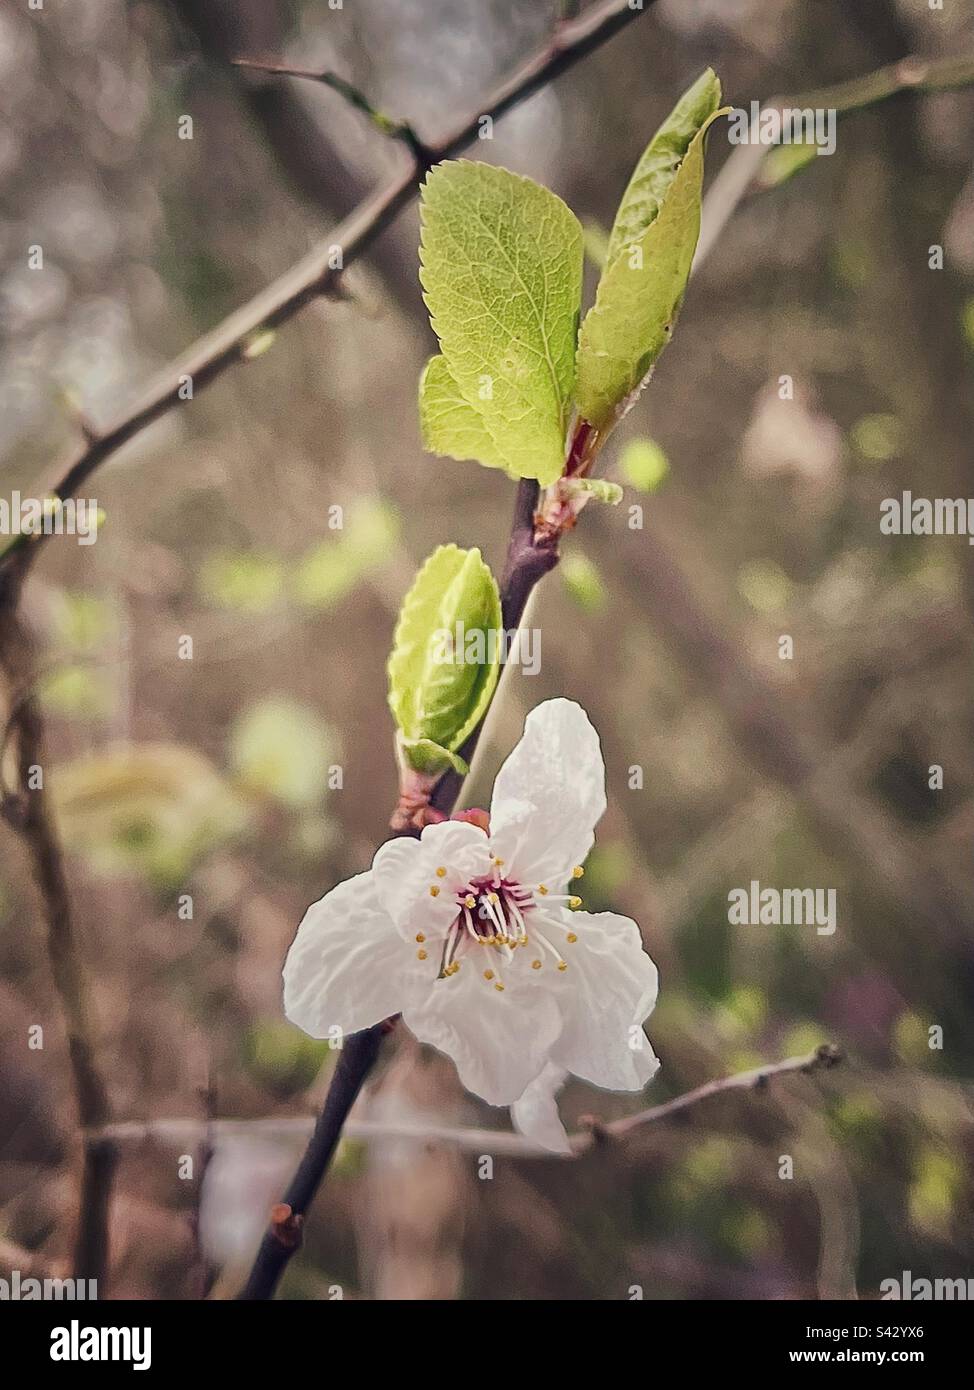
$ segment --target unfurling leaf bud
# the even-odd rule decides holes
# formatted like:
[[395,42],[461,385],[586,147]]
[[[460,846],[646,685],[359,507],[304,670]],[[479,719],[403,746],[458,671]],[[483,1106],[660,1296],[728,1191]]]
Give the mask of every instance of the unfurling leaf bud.
[[398,726],[397,744],[403,768],[419,775],[422,782],[431,784],[450,767],[463,774],[467,769],[458,752],[485,714],[499,676],[502,620],[497,582],[477,549],[463,550],[452,544],[438,548],[424,563],[404,600],[399,617],[389,664],[389,705]]

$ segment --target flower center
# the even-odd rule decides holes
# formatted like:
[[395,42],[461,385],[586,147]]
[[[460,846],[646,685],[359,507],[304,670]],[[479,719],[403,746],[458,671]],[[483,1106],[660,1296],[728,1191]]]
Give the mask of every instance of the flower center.
[[[578,939],[563,921],[542,910],[546,906],[564,903],[573,909],[581,906],[581,899],[573,895],[551,894],[543,883],[532,889],[503,873],[503,861],[495,857],[493,872],[471,878],[456,894],[457,914],[446,933],[437,979],[449,978],[459,971],[462,956],[475,947],[494,948],[493,959],[514,962],[516,948],[534,944],[541,955],[530,962],[531,970],[541,970],[546,957],[552,960],[560,972],[567,969],[567,963],[549,937],[550,932],[563,936],[569,945]],[[496,965],[483,971],[483,977],[502,993],[505,987]],[[434,883],[430,888],[431,896],[439,896],[440,886]],[[581,877],[583,870],[578,866],[571,874],[572,879]],[[448,870],[444,867],[436,870],[437,878],[444,878]],[[421,949],[417,954],[421,960],[427,959],[427,952]],[[426,942],[421,932],[415,939],[420,943]]]
[[527,942],[528,937],[524,917],[535,906],[532,892],[513,880],[496,874],[473,879],[462,892],[457,895],[458,921],[471,941],[479,945],[495,946],[499,945],[516,946]]

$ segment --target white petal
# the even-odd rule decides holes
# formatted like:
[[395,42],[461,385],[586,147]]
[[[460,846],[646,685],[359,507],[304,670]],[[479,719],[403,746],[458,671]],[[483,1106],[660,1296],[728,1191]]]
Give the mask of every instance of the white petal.
[[503,993],[483,978],[483,968],[496,968],[496,956],[479,948],[465,956],[460,973],[436,983],[421,1005],[411,1004],[403,1013],[403,1020],[419,1040],[435,1047],[453,1060],[464,1088],[494,1105],[511,1105],[542,1070],[549,1051],[563,1024],[553,994],[515,981],[500,967],[506,981]]
[[364,873],[343,882],[307,910],[284,963],[284,1009],[289,1020],[314,1037],[326,1037],[336,1026],[345,1035],[357,1032],[399,1012],[412,987],[417,989],[418,964],[414,953],[396,931],[380,901],[372,873]]
[[514,1126],[522,1135],[550,1151],[561,1154],[571,1154],[572,1150],[558,1111],[557,1096],[568,1074],[561,1068],[549,1062],[540,1075],[528,1085],[521,1097],[511,1106],[511,1115]]
[[542,703],[528,714],[522,738],[502,767],[495,782],[490,816],[492,849],[508,864],[510,873],[531,886],[544,881],[549,887],[564,883],[575,865],[582,865],[594,841],[594,829],[605,810],[605,770],[598,736],[583,709],[574,702],[559,698]]
[[[373,861],[373,871],[380,900],[402,936],[410,940],[418,930],[431,937],[441,937],[457,915],[456,894],[475,876],[489,873],[490,859],[487,836],[480,827],[464,822],[447,821],[424,828],[420,839],[401,837],[388,841],[379,848]],[[436,873],[439,867],[447,871],[442,877]]]
[[[569,969],[558,976],[559,1003],[565,1020],[563,1032],[552,1050],[552,1060],[584,1080],[609,1090],[639,1090],[654,1076],[660,1065],[641,1027],[656,1003],[659,976],[655,965],[644,949],[638,927],[631,919],[612,913],[565,912],[559,916],[578,939],[562,948]],[[562,950],[561,941],[552,931],[551,938]]]

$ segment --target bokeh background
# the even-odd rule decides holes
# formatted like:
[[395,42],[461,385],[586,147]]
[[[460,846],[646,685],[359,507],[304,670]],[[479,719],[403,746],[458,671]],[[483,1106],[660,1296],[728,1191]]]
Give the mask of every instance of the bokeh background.
[[[972,1276],[970,1202],[974,861],[973,551],[964,538],[888,538],[878,528],[883,497],[969,495],[974,337],[974,95],[906,96],[841,121],[837,153],[742,201],[693,280],[673,344],[604,459],[628,493],[620,509],[588,508],[531,613],[543,633],[541,674],[507,680],[470,800],[481,803],[530,706],[562,693],[583,703],[603,736],[610,802],[586,879],[586,904],[636,916],[663,980],[649,1032],[664,1066],[643,1100],[569,1087],[563,1113],[617,1117],[723,1074],[835,1041],[849,1056],[838,1070],[716,1100],[575,1163],[498,1157],[486,1181],[473,1154],[411,1140],[347,1139],[282,1290],[293,1298],[628,1298],[874,1297],[883,1278]],[[314,1113],[335,1058],[282,1021],[279,965],[305,905],[370,860],[396,797],[384,668],[398,603],[418,563],[440,541],[479,546],[501,568],[514,486],[488,471],[425,456],[417,439],[416,378],[433,344],[417,285],[417,217],[411,208],[347,276],[348,300],[311,306],[260,355],[137,437],[86,488],[106,513],[96,546],[49,542],[23,602],[39,646],[37,681],[49,727],[49,776],[97,1021],[98,1050],[117,1120],[189,1120],[189,1128],[125,1141],[112,1210],[112,1294],[179,1298],[232,1293],[301,1142],[276,1121]],[[405,157],[330,90],[230,69],[234,53],[334,68],[431,138],[451,125],[552,30],[557,5],[514,0],[216,0],[47,2],[42,13],[8,2],[0,11],[0,266],[2,495],[53,480],[85,417],[99,425],[120,411],[168,360],[301,257]],[[666,0],[507,118],[471,153],[535,177],[564,196],[599,242],[641,148],[685,85],[712,63],[731,103],[824,87],[914,53],[935,57],[974,52],[974,4],[917,0]],[[0,1253],[58,1270],[69,1256],[78,1147],[63,1035],[28,864],[16,831],[0,826]],[[399,1033],[356,1116],[378,1124],[507,1125],[461,1093],[451,1066]],[[839,930],[728,926],[727,892],[750,882],[838,889]],[[718,131],[708,148],[709,181],[732,151]],[[205,1135],[206,1115],[263,1121]],[[43,274],[26,269],[31,243],[45,247]],[[645,528],[628,528],[629,504],[644,506]],[[780,1155],[794,1155],[795,1179],[778,1178]]]

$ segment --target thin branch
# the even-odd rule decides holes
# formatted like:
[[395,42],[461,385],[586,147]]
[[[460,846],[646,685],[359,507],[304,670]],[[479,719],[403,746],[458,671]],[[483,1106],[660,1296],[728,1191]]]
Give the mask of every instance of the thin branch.
[[[99,465],[147,427],[184,402],[187,378],[192,382],[193,398],[232,366],[246,361],[245,348],[256,332],[277,328],[311,303],[336,291],[344,270],[366,252],[401,211],[416,197],[428,165],[456,155],[478,138],[485,114],[497,120],[549,84],[651,7],[656,0],[645,0],[643,9],[631,9],[628,0],[604,0],[578,18],[559,25],[549,41],[491,93],[483,104],[444,136],[427,147],[424,163],[414,161],[386,187],[372,196],[304,258],[170,365],[136,404],[115,418],[96,438],[86,441],[65,466],[57,484],[43,492],[64,500],[78,493]],[[0,557],[0,573],[11,570],[21,579],[46,538],[41,532],[17,536]],[[342,249],[342,268],[335,266],[334,246]]]
[[[346,1040],[319,1120],[299,1168],[282,1201],[272,1212],[270,1226],[265,1234],[247,1282],[239,1297],[248,1300],[270,1299],[291,1256],[299,1246],[304,1216],[316,1193],[339,1140],[349,1112],[378,1057],[384,1033],[391,1027],[391,1020]],[[534,518],[538,495],[538,483],[525,479],[518,486],[506,567],[500,586],[502,614],[505,630],[518,626],[528,598],[538,580],[557,563],[557,549],[554,543],[535,543]],[[436,787],[432,803],[440,814],[449,815],[457,801],[464,779],[450,772]],[[419,834],[419,820],[410,826],[397,807],[392,824],[407,834]],[[477,745],[477,730],[460,752],[469,759]]]
[[[839,1047],[826,1043],[812,1052],[711,1081],[673,1099],[609,1124],[593,1121],[570,1137],[572,1153],[564,1156],[574,1158],[600,1144],[610,1141],[623,1142],[638,1130],[680,1114],[718,1095],[738,1091],[761,1091],[774,1081],[791,1074],[809,1074],[836,1066],[844,1059]],[[427,1144],[448,1144],[470,1153],[519,1158],[555,1158],[560,1157],[521,1135],[507,1131],[434,1126],[425,1123],[348,1121],[343,1128],[344,1136],[362,1140],[405,1139]],[[197,1138],[205,1125],[200,1119],[189,1117],[115,1123],[104,1128],[99,1135],[116,1141],[156,1141],[180,1144]],[[215,1140],[243,1135],[282,1138],[303,1137],[313,1132],[320,1121],[305,1116],[268,1119],[219,1119],[211,1122],[210,1130]]]
[[378,1056],[386,1026],[379,1025],[348,1038],[343,1046],[322,1111],[315,1125],[310,1142],[280,1204],[272,1208],[270,1225],[263,1238],[247,1281],[239,1296],[244,1301],[266,1300],[271,1297],[293,1253],[300,1247],[303,1222],[339,1142],[349,1112]]
[[[793,108],[834,109],[840,117],[866,110],[894,97],[908,93],[930,93],[959,89],[974,84],[974,53],[953,58],[927,59],[919,55],[911,55],[875,71],[826,88],[793,96],[774,96],[761,103],[762,110]],[[701,231],[693,267],[696,272],[714,248],[730,218],[745,198],[774,188],[781,181],[762,174],[768,155],[775,149],[759,144],[741,144],[724,164],[713,182],[704,202]]]
[[16,815],[6,814],[24,840],[42,905],[48,960],[64,1018],[78,1118],[84,1134],[74,1266],[74,1277],[105,1282],[108,1260],[108,1211],[117,1155],[113,1142],[95,1137],[92,1131],[108,1123],[110,1116],[107,1088],[97,1064],[86,982],[75,937],[62,853],[50,813],[44,781],[44,725],[37,700],[30,687],[31,646],[27,634],[14,611],[9,611],[0,630],[0,663],[16,701],[9,722],[9,733],[17,748],[18,791],[5,799],[16,804]]
[[409,151],[418,167],[424,168],[435,162],[428,147],[423,143],[409,122],[393,119],[374,106],[360,89],[339,75],[329,70],[315,71],[291,67],[272,61],[234,58],[233,65],[244,69],[307,80],[323,85],[338,93],[354,108],[363,113],[381,134],[403,143]]

